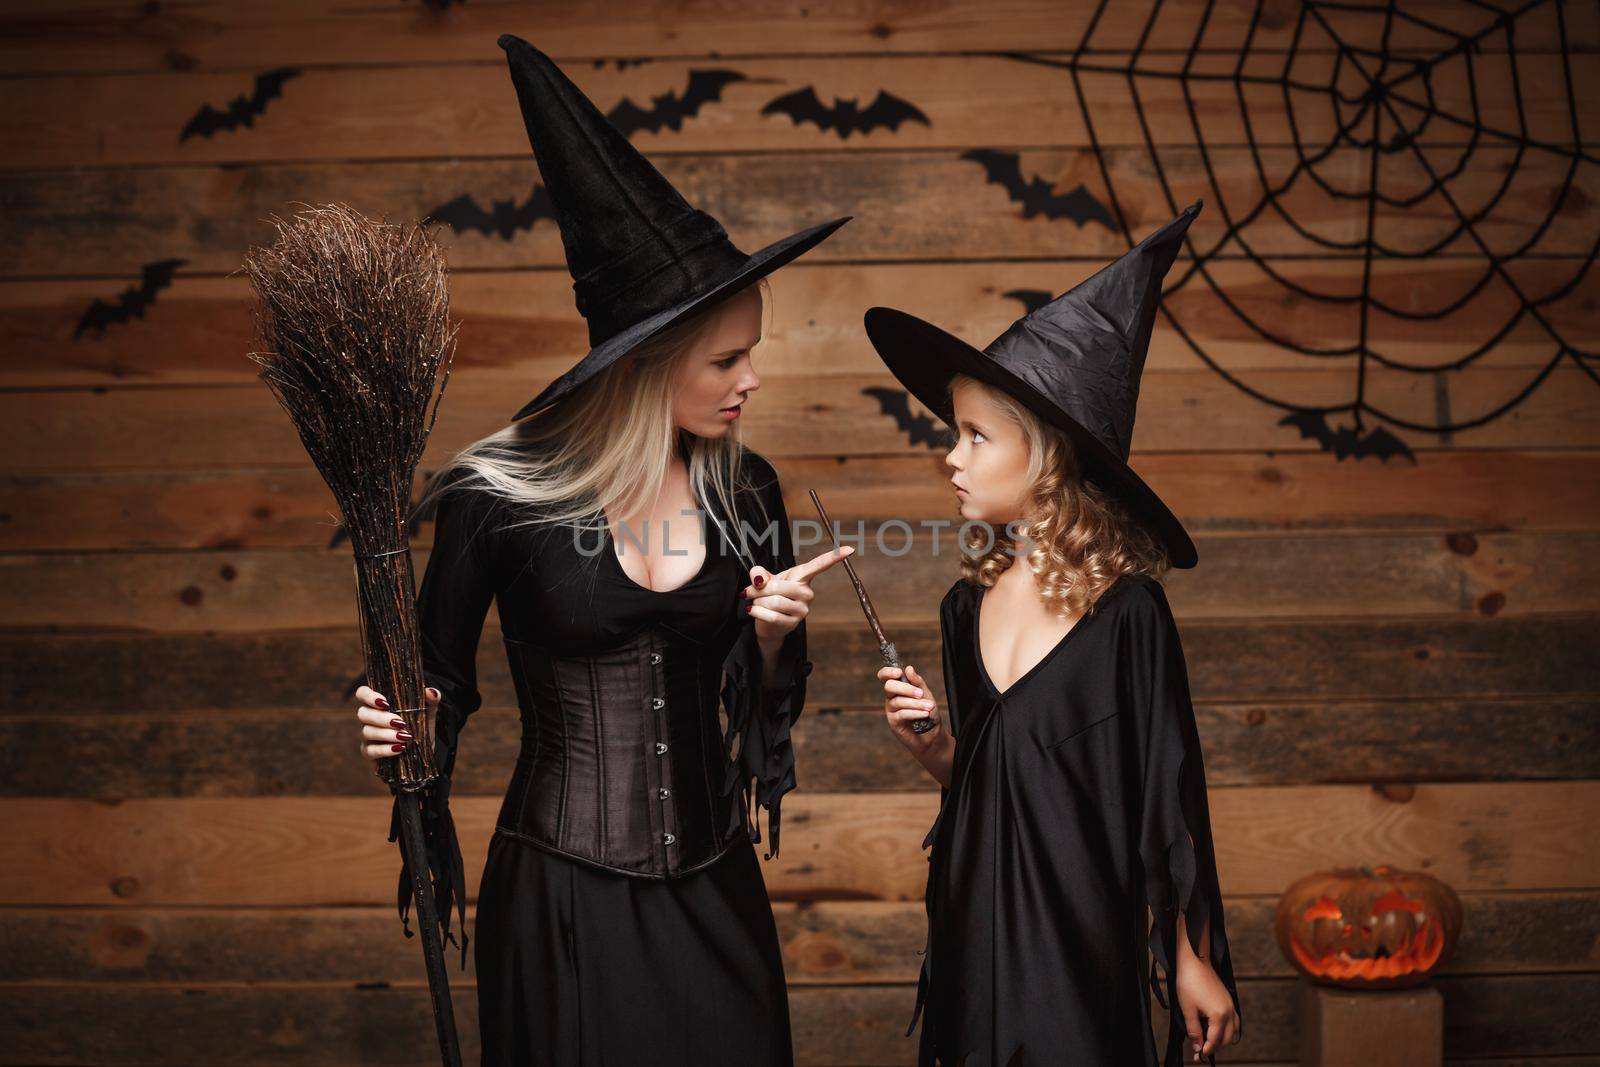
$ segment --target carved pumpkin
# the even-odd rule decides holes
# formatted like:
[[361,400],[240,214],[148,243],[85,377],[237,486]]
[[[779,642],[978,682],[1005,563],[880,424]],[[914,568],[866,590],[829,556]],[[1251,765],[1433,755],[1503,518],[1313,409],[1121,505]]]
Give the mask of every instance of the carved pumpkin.
[[1421,984],[1453,948],[1459,935],[1462,915],[1459,899],[1450,887],[1428,874],[1381,865],[1376,867],[1342,868],[1310,874],[1296,881],[1280,897],[1274,925],[1276,940],[1285,958],[1301,973],[1320,983],[1360,989],[1397,988]]

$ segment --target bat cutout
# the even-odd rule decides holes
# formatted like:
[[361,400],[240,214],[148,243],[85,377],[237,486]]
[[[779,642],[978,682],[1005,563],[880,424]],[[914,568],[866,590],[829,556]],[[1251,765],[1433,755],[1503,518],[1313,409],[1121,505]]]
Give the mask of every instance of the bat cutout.
[[1050,221],[1066,217],[1081,227],[1091,222],[1098,222],[1110,229],[1114,229],[1114,222],[1107,208],[1081,184],[1066,194],[1056,194],[1054,184],[1036,176],[1025,180],[1021,175],[1019,154],[988,149],[975,149],[962,154],[960,158],[978,163],[984,167],[988,182],[1001,185],[1007,192],[1011,200],[1022,205],[1022,217],[1027,220],[1041,214]]
[[654,133],[668,127],[675,132],[680,131],[684,120],[696,116],[706,103],[719,102],[727,85],[747,79],[745,75],[736,71],[722,69],[690,70],[687,86],[681,95],[671,91],[652,97],[650,109],[641,108],[625,97],[607,113],[607,118],[627,136],[641,130]]
[[1031,314],[1048,303],[1053,299],[1053,295],[1050,291],[1031,289],[1013,289],[1000,294],[1005,298],[1016,300],[1022,304],[1025,310],[1024,314]]
[[1386,463],[1391,456],[1399,456],[1417,462],[1413,451],[1401,440],[1382,426],[1364,433],[1355,427],[1329,428],[1324,411],[1300,411],[1289,414],[1279,421],[1278,425],[1291,425],[1299,429],[1302,439],[1309,438],[1316,440],[1323,451],[1330,452],[1341,462],[1348,457],[1361,458],[1374,455]]
[[511,200],[495,200],[486,212],[470,194],[464,194],[427,212],[426,219],[447,224],[457,233],[474,230],[487,234],[495,234],[509,241],[518,230],[530,230],[540,218],[555,220],[553,205],[544,186],[535,185],[529,197],[520,204]]
[[188,262],[183,259],[168,259],[143,265],[140,286],[125,289],[115,304],[95,298],[80,318],[74,333],[74,341],[91,329],[96,331],[96,338],[103,337],[106,327],[135,318],[143,318],[145,309],[154,303],[158,292],[171,285],[176,269]]
[[252,95],[248,97],[241,94],[230,101],[225,110],[219,110],[205,104],[192,116],[180,134],[180,143],[197,134],[209,139],[217,130],[232,130],[242,126],[251,128],[255,117],[264,111],[268,102],[282,95],[282,86],[288,80],[301,74],[299,68],[279,68],[256,76]]
[[790,117],[794,125],[811,122],[824,132],[832,130],[844,141],[854,132],[866,134],[882,127],[895,132],[903,122],[912,121],[931,126],[931,122],[924,113],[910,102],[881,90],[867,108],[859,109],[857,100],[835,97],[832,107],[824,106],[813,87],[807,87],[775,98],[763,107],[761,115],[783,114]]
[[898,429],[905,433],[910,445],[922,444],[934,450],[944,450],[949,448],[948,433],[931,415],[912,413],[908,391],[886,387],[869,387],[862,390],[863,394],[874,398],[878,402],[881,414],[892,416]]

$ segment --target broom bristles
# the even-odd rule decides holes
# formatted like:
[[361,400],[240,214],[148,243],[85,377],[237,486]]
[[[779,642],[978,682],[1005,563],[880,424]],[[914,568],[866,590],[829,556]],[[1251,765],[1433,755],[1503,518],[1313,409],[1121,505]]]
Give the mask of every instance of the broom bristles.
[[458,327],[449,320],[446,258],[443,249],[423,227],[375,222],[341,203],[306,208],[287,220],[272,216],[278,239],[270,246],[250,249],[243,264],[255,291],[254,315],[259,349],[249,355],[292,421],[307,452],[335,496],[356,554],[371,555],[403,549],[412,482],[433,426],[448,378]]

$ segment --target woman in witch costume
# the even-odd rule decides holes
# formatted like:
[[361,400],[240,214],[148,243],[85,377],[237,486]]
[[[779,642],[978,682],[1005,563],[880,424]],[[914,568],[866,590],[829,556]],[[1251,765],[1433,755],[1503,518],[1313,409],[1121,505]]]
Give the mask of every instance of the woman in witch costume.
[[[923,1065],[1182,1064],[1186,1034],[1196,1059],[1239,1039],[1241,1022],[1211,838],[1202,757],[1177,630],[1159,578],[1168,566],[1193,567],[1196,549],[1175,516],[1127,465],[1138,387],[1164,278],[1199,207],[1197,203],[1110,266],[1016,323],[982,351],[911,315],[879,307],[867,312],[866,328],[881,357],[910,392],[957,430],[948,463],[966,535],[962,574],[940,604],[942,655],[949,731],[913,732],[911,721],[938,716],[922,675],[912,666],[880,670],[889,727],[941,786],[941,810],[924,844],[932,846],[926,898],[930,930],[911,1027],[923,1018],[919,1060]],[[1171,1018],[1160,1059],[1152,1039],[1144,963],[1145,947],[1153,954],[1148,982]]]
[[[434,548],[417,596],[424,665],[446,787],[460,731],[481,702],[473,663],[487,609],[495,600],[522,721],[522,749],[494,828],[480,890],[474,939],[484,1064],[791,1064],[787,996],[777,935],[753,843],[760,840],[750,800],[767,809],[770,855],[778,851],[780,799],[796,782],[789,733],[804,704],[810,580],[848,553],[831,552],[797,567],[778,481],[770,464],[738,443],[739,407],[760,384],[749,359],[762,327],[762,278],[832,234],[846,219],[816,225],[749,255],[735,248],[716,219],[691,207],[546,56],[520,37],[501,36],[537,163],[553,207],[593,350],[513,416],[512,425],[466,448],[433,476],[418,507],[437,502]],[[381,694],[359,690],[364,755],[381,759],[407,744]],[[429,863],[453,848],[447,816],[436,822]]]

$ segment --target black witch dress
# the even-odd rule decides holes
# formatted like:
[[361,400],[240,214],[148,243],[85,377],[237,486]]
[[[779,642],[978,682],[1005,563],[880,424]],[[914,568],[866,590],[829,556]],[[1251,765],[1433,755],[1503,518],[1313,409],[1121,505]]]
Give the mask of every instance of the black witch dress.
[[[1211,835],[1201,752],[1176,625],[1159,581],[1127,574],[1115,582],[1044,658],[1001,693],[986,673],[979,653],[978,622],[984,587],[962,579],[947,592],[940,609],[946,712],[955,740],[952,780],[924,845],[932,845],[926,900],[930,926],[911,1029],[922,1016],[919,1063],[979,1067],[1050,1064],[1175,1067],[1186,1061],[1186,1034],[1176,997],[1177,915],[1183,913],[1191,945],[1204,955],[1199,936],[1210,919],[1211,963],[1238,1005]],[[1165,1048],[1159,1056],[1152,1037],[1145,964],[1149,952],[1148,986],[1171,1014]]]
[[793,550],[776,476],[767,461],[747,451],[743,461],[757,488],[739,493],[738,516],[702,513],[706,561],[693,579],[669,591],[651,591],[627,576],[605,530],[578,536],[568,527],[514,527],[508,503],[466,486],[445,494],[437,519],[434,550],[417,597],[427,681],[442,692],[437,738],[445,774],[453,767],[457,735],[480,702],[473,660],[490,600],[496,601],[522,720],[522,748],[497,821],[481,882],[474,938],[484,1065],[792,1064],[786,985],[777,933],[753,843],[760,839],[749,802],[766,808],[771,852],[777,852],[780,799],[795,783],[789,731],[803,706],[806,674],[804,622],[784,639],[774,677],[766,677],[752,619],[742,608],[749,560],[776,572],[793,565]]

